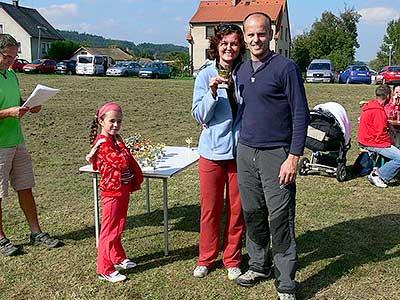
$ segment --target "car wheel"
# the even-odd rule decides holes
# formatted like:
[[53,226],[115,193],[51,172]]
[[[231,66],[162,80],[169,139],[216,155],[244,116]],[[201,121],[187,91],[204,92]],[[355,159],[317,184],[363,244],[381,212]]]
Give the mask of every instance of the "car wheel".
[[129,75],[127,71],[125,71],[124,74],[125,77],[129,77],[127,76]]
[[70,69],[67,73],[67,75],[72,75],[72,71]]
[[350,84],[350,79],[349,76],[346,80],[346,84]]
[[17,68],[14,70],[16,73],[20,72],[19,68]]
[[157,72],[155,75],[155,79],[159,79],[160,77],[160,76]]
[[39,74],[43,73],[42,72],[39,68],[37,73]]

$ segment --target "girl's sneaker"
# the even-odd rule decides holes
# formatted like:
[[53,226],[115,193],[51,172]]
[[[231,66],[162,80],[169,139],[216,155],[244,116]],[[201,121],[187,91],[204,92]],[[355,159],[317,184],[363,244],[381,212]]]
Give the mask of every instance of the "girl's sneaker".
[[135,268],[137,265],[137,264],[128,259],[125,259],[125,260],[115,265],[115,267],[119,267],[126,270]]
[[127,279],[127,277],[125,275],[121,274],[117,271],[114,272],[108,275],[103,274],[99,274],[99,279],[101,280],[105,280],[114,283],[123,281]]
[[234,280],[238,278],[242,273],[240,269],[241,268],[235,267],[229,267],[231,268],[227,268],[228,275],[228,279],[230,280]]
[[208,273],[208,268],[205,266],[196,266],[196,267],[193,272],[193,276],[199,278],[205,277]]

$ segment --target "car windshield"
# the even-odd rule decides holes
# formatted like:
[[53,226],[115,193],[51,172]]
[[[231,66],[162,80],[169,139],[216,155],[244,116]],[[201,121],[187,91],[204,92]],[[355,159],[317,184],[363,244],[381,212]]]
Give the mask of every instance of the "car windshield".
[[43,62],[39,59],[37,59],[33,61],[32,64],[40,64]]
[[128,64],[126,63],[118,63],[114,66],[117,67],[128,67]]
[[390,72],[400,72],[400,66],[395,66],[397,67],[389,67],[388,70]]
[[309,70],[330,70],[330,64],[328,63],[313,63],[309,66]]
[[81,56],[78,58],[78,62],[81,63],[92,63],[93,61],[93,57],[89,56]]
[[353,66],[353,70],[356,71],[369,71],[368,67],[364,66]]

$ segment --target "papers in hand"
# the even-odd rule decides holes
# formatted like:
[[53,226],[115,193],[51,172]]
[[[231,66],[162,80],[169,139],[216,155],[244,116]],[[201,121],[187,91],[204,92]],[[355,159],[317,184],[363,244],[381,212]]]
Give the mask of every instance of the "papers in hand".
[[59,91],[59,89],[55,89],[39,84],[38,84],[32,93],[24,103],[23,103],[22,107],[26,107],[31,108],[44,104],[46,102]]

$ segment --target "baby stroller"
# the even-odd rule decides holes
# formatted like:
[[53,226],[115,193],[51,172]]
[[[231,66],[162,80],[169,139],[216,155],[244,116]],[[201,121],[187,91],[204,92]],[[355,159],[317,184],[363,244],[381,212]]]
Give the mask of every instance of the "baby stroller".
[[306,147],[312,151],[311,158],[303,157],[299,162],[299,175],[306,175],[310,172],[324,172],[330,175],[334,175],[339,182],[347,180],[346,155],[351,146],[351,123],[345,110],[339,103],[333,102],[329,102],[324,104],[320,104],[314,107],[310,114],[310,121],[307,134],[306,143]]

